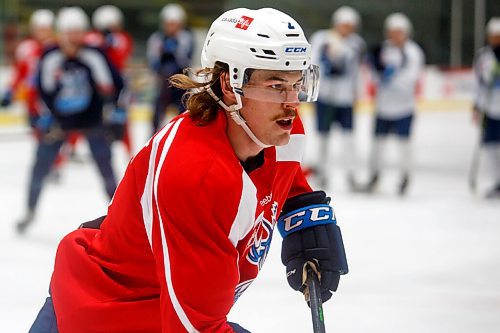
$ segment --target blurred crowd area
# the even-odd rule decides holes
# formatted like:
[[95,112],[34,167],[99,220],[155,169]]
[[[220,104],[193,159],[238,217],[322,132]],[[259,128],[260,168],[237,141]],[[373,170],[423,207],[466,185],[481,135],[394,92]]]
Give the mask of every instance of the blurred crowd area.
[[[414,38],[422,47],[426,54],[428,63],[444,67],[457,66],[471,66],[473,58],[473,50],[484,43],[484,27],[489,18],[500,15],[500,3],[495,0],[426,0],[422,1],[402,0],[378,0],[374,1],[356,0],[334,0],[330,1],[316,0],[303,1],[293,0],[276,0],[271,2],[264,0],[215,0],[211,1],[193,0],[176,1],[186,9],[188,26],[195,30],[206,30],[212,21],[224,11],[231,8],[244,7],[253,9],[267,7],[273,7],[283,11],[296,18],[308,36],[312,35],[315,31],[329,26],[331,14],[338,8],[345,5],[353,7],[359,12],[361,19],[359,31],[370,47],[377,44],[383,36],[383,21],[390,13],[399,12],[407,14],[414,26]],[[89,16],[95,9],[104,4],[116,5],[124,12],[124,28],[131,33],[135,45],[133,61],[140,63],[144,58],[146,41],[150,34],[158,28],[158,15],[162,7],[172,1],[154,1],[140,2],[129,0],[116,0],[104,3],[98,0],[75,2],[60,0],[2,0],[0,4],[0,17],[5,41],[4,49],[11,56],[17,41],[29,32],[28,22],[32,12],[40,8],[46,8],[55,12],[63,6],[76,5],[81,6]],[[453,38],[461,45],[452,52]],[[458,57],[456,63],[452,63],[452,56]],[[3,63],[9,59],[8,54]]]
[[[484,26],[490,17],[500,15],[500,2],[490,0],[461,1],[453,0],[431,1],[420,2],[379,0],[370,2],[353,0],[343,1],[309,1],[305,3],[299,1],[280,0],[273,2],[272,6],[289,13],[299,21],[309,37],[316,31],[329,27],[331,15],[341,5],[350,5],[359,12],[361,18],[358,32],[366,41],[368,48],[374,47],[384,38],[383,21],[390,12],[401,11],[411,19],[413,26],[412,38],[424,49],[426,57],[426,68],[422,76],[417,93],[420,100],[425,101],[423,109],[468,107],[467,100],[471,100],[474,86],[471,69],[475,48],[485,43]],[[159,12],[166,3],[155,1],[142,4],[125,0],[112,3],[122,10],[124,16],[123,27],[133,37],[134,49],[125,71],[129,86],[134,96],[133,102],[143,110],[154,101],[155,88],[154,75],[148,68],[146,57],[147,38],[160,27]],[[0,13],[2,40],[0,44],[1,55],[0,62],[2,73],[0,80],[0,92],[4,90],[11,72],[16,46],[30,33],[29,24],[30,15],[37,9],[43,7],[51,10],[56,13],[62,7],[69,4],[61,1],[45,1],[43,5],[33,0],[5,0],[0,5]],[[255,1],[251,3],[236,0],[207,2],[191,0],[178,2],[187,10],[186,25],[194,34],[195,40],[191,66],[195,67],[199,66],[199,56],[202,44],[210,22],[227,8],[242,6],[252,8],[270,6],[264,1]],[[370,71],[363,67],[359,90],[359,110],[367,110],[371,107],[370,82]],[[102,4],[95,0],[79,4],[89,16]],[[458,36],[453,36],[453,19],[458,18],[461,29]],[[454,57],[452,48],[454,43],[452,38],[459,39],[460,43]],[[23,100],[23,89],[17,91],[18,102]]]

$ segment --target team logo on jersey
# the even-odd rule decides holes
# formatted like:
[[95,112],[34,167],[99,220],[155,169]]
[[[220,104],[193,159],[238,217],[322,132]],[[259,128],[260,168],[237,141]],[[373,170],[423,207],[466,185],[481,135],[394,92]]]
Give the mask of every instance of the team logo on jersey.
[[258,265],[259,271],[262,267],[268,254],[272,238],[273,227],[276,223],[277,206],[278,206],[276,201],[272,203],[271,214],[271,221],[270,221],[264,217],[264,212],[262,212],[256,220],[253,236],[250,240],[250,248],[247,256],[247,260],[254,265]]
[[253,18],[245,16],[241,16],[241,18],[240,18],[235,26],[235,27],[243,30],[247,30],[251,23],[252,23],[253,19]]

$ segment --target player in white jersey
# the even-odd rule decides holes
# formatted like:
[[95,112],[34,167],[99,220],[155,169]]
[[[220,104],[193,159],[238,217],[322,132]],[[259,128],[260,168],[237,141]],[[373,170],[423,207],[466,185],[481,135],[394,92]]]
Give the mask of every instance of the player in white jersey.
[[343,159],[347,167],[349,180],[352,180],[352,171],[354,156],[354,145],[352,132],[353,128],[353,107],[357,98],[358,77],[360,65],[366,48],[364,40],[355,32],[359,24],[359,15],[352,7],[342,6],[333,13],[331,23],[331,28],[315,32],[310,39],[313,49],[312,62],[320,66],[320,74],[321,82],[318,99],[316,104],[317,128],[320,134],[319,157],[319,166],[320,182],[323,187],[327,184],[329,143],[329,134],[331,126],[338,122],[343,131]]
[[407,16],[401,13],[392,13],[385,21],[385,30],[387,38],[381,45],[374,50],[370,57],[374,72],[376,89],[376,114],[375,135],[370,160],[370,179],[364,190],[370,192],[374,190],[379,178],[383,148],[383,143],[389,134],[395,134],[398,139],[401,178],[398,191],[400,195],[405,195],[408,186],[410,173],[412,156],[410,144],[410,134],[416,106],[416,87],[425,62],[423,50],[411,39],[412,25]]
[[474,105],[474,118],[477,124],[482,125],[482,134],[481,141],[484,146],[485,154],[493,172],[493,188],[486,195],[487,198],[500,198],[500,17],[495,17],[490,19],[486,28],[488,37],[488,45],[478,51],[474,61],[474,70],[477,82],[477,87]]
[[178,110],[180,114],[185,111],[181,102],[182,90],[172,87],[168,82],[168,78],[173,75],[182,73],[182,70],[190,65],[192,59],[194,47],[194,38],[192,33],[186,26],[186,22],[187,16],[185,10],[179,4],[166,4],[160,13],[161,29],[153,33],[149,38],[147,42],[147,49],[146,53],[148,64],[152,72],[156,73],[156,95],[153,119],[152,120],[153,133],[164,125],[166,111],[168,107],[174,105]]

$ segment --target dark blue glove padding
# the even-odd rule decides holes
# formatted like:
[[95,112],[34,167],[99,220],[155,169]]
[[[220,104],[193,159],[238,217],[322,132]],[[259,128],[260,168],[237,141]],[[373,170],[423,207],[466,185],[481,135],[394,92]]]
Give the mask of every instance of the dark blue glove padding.
[[286,274],[289,285],[294,289],[302,292],[305,288],[306,272],[306,263],[311,262],[315,264],[320,276],[321,297],[324,302],[331,298],[332,291],[336,291],[340,280],[340,275],[347,274],[348,268],[340,229],[336,224],[335,217],[329,204],[330,198],[322,191],[315,191],[288,199],[278,220],[278,228],[283,236],[282,251],[281,255],[283,263],[286,267]]

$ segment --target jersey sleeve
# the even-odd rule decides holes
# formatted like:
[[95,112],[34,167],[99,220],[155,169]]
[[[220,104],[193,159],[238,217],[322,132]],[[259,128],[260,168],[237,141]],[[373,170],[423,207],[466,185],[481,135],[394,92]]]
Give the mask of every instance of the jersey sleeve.
[[288,195],[288,198],[294,197],[301,194],[307,193],[312,191],[312,189],[309,184],[306,178],[302,169],[303,168],[298,168]]
[[149,37],[147,41],[146,52],[146,58],[150,69],[155,72],[159,72],[160,64],[161,42],[162,44],[161,36],[159,32],[155,32]]
[[16,56],[16,60],[14,66],[13,74],[10,86],[10,91],[14,92],[18,89],[21,84],[26,78],[28,74],[28,66],[27,62],[22,60],[23,59],[18,59]]
[[[224,172],[225,165],[217,165],[218,159],[209,166],[189,160],[181,162],[174,146],[162,156],[154,157],[156,166],[151,185],[152,228],[151,235],[152,250],[155,258],[159,282],[161,287],[161,309],[162,331],[167,332],[234,332],[225,319],[234,302],[234,291],[239,280],[238,253],[235,246],[229,237],[238,208],[239,200],[237,187],[241,182]],[[200,169],[204,174],[200,177]],[[171,159],[177,159],[173,164]],[[145,194],[149,189],[147,184]],[[163,152],[168,149],[164,147]]]
[[[294,122],[294,126],[292,130],[292,137],[291,142],[300,142],[300,144],[295,147],[294,146],[294,150],[301,150],[300,157],[301,158],[297,158],[299,165],[297,169],[290,188],[287,198],[290,198],[304,193],[311,192],[312,190],[305,176],[302,168],[300,165],[303,155],[305,148],[305,131],[304,126],[299,115]],[[300,140],[293,140],[294,137],[300,138]]]

